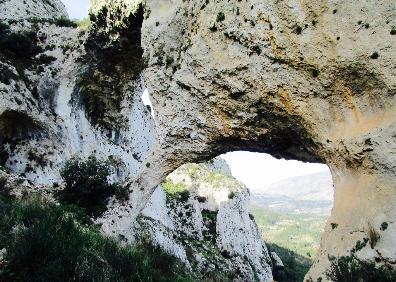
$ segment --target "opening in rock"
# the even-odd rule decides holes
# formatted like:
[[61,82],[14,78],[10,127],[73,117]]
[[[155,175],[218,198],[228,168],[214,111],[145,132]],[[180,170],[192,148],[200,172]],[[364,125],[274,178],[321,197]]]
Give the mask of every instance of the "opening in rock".
[[4,166],[17,145],[25,140],[30,139],[36,139],[41,137],[45,132],[44,127],[25,113],[19,112],[12,110],[7,110],[0,115],[0,165]]
[[146,88],[143,93],[141,97],[143,103],[151,114],[154,119],[154,110],[150,97],[149,93],[147,88]]
[[250,191],[251,197],[250,211],[254,218],[267,245],[269,252],[274,252],[282,259],[285,268],[273,268],[273,274],[276,281],[291,281],[295,278],[301,281],[311,265],[319,247],[321,235],[324,230],[325,224],[330,214],[333,203],[333,190],[332,177],[329,169],[325,164],[308,163],[292,160],[276,159],[267,154],[244,152],[232,152],[222,156],[230,167],[234,177],[246,184]]
[[[152,196],[150,202],[143,211],[140,223],[142,230],[149,231],[150,237],[164,248],[169,250],[206,275],[210,275],[211,269],[205,269],[209,265],[215,266],[227,279],[236,279],[240,281],[267,281],[272,274],[276,281],[302,281],[310,266],[319,246],[320,237],[331,209],[333,200],[333,192],[331,175],[327,165],[275,159],[266,153],[234,152],[222,155],[205,163],[189,163],[181,166],[169,175]],[[203,257],[201,261],[196,259]]]
[[0,140],[0,146],[4,143],[12,143],[14,144],[23,140],[34,137],[39,137],[42,130],[42,126],[40,125],[30,117],[27,114],[11,110],[3,112],[0,116],[0,133],[1,131]]

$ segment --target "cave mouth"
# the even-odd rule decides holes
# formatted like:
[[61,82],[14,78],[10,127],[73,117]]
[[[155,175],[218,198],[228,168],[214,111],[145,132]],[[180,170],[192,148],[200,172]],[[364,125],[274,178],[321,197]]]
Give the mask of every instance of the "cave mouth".
[[29,139],[40,136],[44,129],[44,127],[25,113],[12,110],[7,110],[0,115],[0,133],[1,131],[0,140],[0,145],[6,143],[10,143],[15,144],[24,140]]
[[285,269],[273,268],[273,274],[277,281],[289,281],[293,275],[303,278],[310,268],[319,248],[321,235],[324,231],[326,222],[330,215],[333,204],[333,183],[331,173],[327,165],[319,163],[309,163],[293,160],[277,159],[268,154],[240,151],[226,153],[221,156],[229,166],[232,174],[235,178],[247,186],[250,192],[250,212],[253,216],[261,234],[267,246],[269,252],[275,252],[283,262]]
[[0,165],[4,166],[17,145],[22,143],[27,140],[35,139],[39,139],[47,134],[44,126],[37,121],[33,120],[29,115],[23,112],[19,112],[14,110],[8,110],[3,112],[0,116]]

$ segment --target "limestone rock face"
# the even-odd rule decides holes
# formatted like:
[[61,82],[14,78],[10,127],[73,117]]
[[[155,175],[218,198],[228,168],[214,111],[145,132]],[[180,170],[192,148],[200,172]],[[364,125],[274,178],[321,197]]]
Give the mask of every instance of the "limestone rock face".
[[[89,32],[76,28],[60,26],[49,19],[58,18],[57,14],[38,13],[39,22],[22,13],[18,19],[2,18],[0,60],[0,192],[16,198],[23,198],[26,194],[39,193],[51,199],[55,189],[62,189],[62,185],[50,185],[61,180],[59,173],[65,162],[74,155],[85,157],[94,154],[100,159],[109,159],[117,169],[112,180],[120,181],[139,175],[139,171],[157,166],[156,162],[149,163],[149,158],[157,149],[155,125],[150,112],[140,99],[145,87],[141,73],[140,27],[142,22],[142,14],[136,15],[137,6],[122,14],[117,25],[112,26],[102,22],[120,9],[128,8],[119,1],[110,4],[122,6],[96,9],[97,17]],[[220,270],[230,278],[240,281],[271,281],[271,260],[255,223],[248,214],[249,194],[247,188],[232,178],[229,167],[221,159],[215,159],[206,164],[188,165],[173,173],[168,179],[174,183],[183,183],[189,191],[188,196],[166,194],[161,187],[157,188],[145,210],[138,218],[141,203],[146,204],[146,190],[132,190],[129,202],[121,202],[116,199],[111,200],[106,214],[98,220],[106,234],[133,242],[139,237],[150,235],[151,239],[179,257],[195,270],[205,273]],[[32,11],[50,11],[52,6],[51,1],[46,1],[48,6],[41,6],[45,2],[38,1]],[[23,7],[28,8],[31,2],[27,1]],[[157,172],[163,176],[164,167]],[[153,177],[154,182],[160,177]]]
[[[32,16],[54,18],[66,14],[58,1],[1,1],[0,17],[9,27],[1,26],[1,36],[6,36],[0,53],[0,164],[36,183],[49,183],[59,180],[59,170],[67,159],[74,154],[88,155],[92,153],[115,160],[121,169],[116,177],[134,176],[128,185],[132,194],[128,202],[105,215],[103,229],[111,234],[124,234],[130,231],[140,211],[145,207],[156,188],[169,174],[184,163],[206,161],[226,151],[247,150],[269,153],[273,156],[326,163],[331,169],[335,190],[334,207],[323,236],[317,258],[306,278],[314,281],[323,276],[330,264],[329,257],[349,255],[359,241],[367,243],[356,252],[357,258],[391,266],[396,262],[396,211],[395,207],[396,159],[396,23],[394,1],[307,1],[247,0],[214,1],[146,0],[144,13],[134,14],[138,1],[97,1],[98,9],[93,8],[94,26],[88,35],[76,29],[29,21],[27,11],[32,11]],[[155,115],[154,122],[139,98],[146,85],[150,93]],[[16,38],[27,44],[27,53],[12,44]],[[242,220],[237,223],[248,227],[248,221]]]
[[[213,162],[206,164],[186,164],[179,168],[168,176],[164,184],[156,189],[149,202],[138,219],[137,236],[145,239],[149,238],[155,243],[177,256],[196,272],[207,274],[219,271],[230,281],[272,281],[271,266],[271,260],[264,242],[261,238],[260,231],[248,212],[250,195],[248,189],[229,174],[229,169],[224,160],[217,158]],[[217,164],[216,169],[212,164]]]
[[29,18],[51,19],[62,18],[68,18],[68,14],[64,5],[60,0],[5,0],[0,2],[0,19],[19,20]]
[[[297,1],[210,1],[206,4],[201,1],[171,1],[147,0],[146,15],[142,30],[142,45],[146,62],[145,81],[152,98],[159,137],[155,152],[148,161],[156,165],[144,170],[138,178],[131,182],[131,187],[144,187],[147,199],[164,176],[184,162],[204,160],[221,153],[234,150],[249,150],[269,153],[273,156],[326,163],[331,168],[335,189],[334,208],[325,230],[318,255],[307,279],[325,278],[324,274],[330,263],[328,258],[350,254],[357,242],[370,238],[369,230],[374,229],[380,235],[380,240],[359,250],[356,256],[381,264],[391,265],[396,261],[395,225],[396,141],[396,68],[395,8],[393,1],[335,1],[314,3]],[[384,222],[389,225],[385,231],[380,228]]]
[[[114,58],[107,54],[108,61],[94,62],[86,58],[94,58],[86,54],[93,49],[86,47],[87,42],[93,43],[87,32],[78,28],[64,27],[44,18],[38,22],[30,19],[9,20],[2,18],[0,62],[0,165],[36,184],[50,184],[61,181],[59,173],[65,162],[75,154],[85,158],[94,153],[101,159],[109,159],[117,168],[113,176],[114,180],[122,180],[131,175],[136,175],[154,144],[155,136],[154,122],[148,110],[140,100],[145,88],[143,80],[139,73],[131,77],[110,76],[118,68],[111,63],[122,61],[129,64],[128,60]],[[44,9],[50,11],[54,1],[36,1],[34,10],[40,10],[43,2],[50,6]],[[100,124],[93,122],[95,116],[89,115],[93,111],[105,121]],[[106,66],[106,73],[94,67],[99,63]],[[122,95],[115,97],[114,84]],[[105,127],[101,124],[112,124],[114,127]],[[10,5],[20,3],[17,1],[11,1]],[[100,97],[95,95],[100,87]],[[92,87],[92,81],[96,83],[97,88]],[[123,127],[116,127],[121,122]]]

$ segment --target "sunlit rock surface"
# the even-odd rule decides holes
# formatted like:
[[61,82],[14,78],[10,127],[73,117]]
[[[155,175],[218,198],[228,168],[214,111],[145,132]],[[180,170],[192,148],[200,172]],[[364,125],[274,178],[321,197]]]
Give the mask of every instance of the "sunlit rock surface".
[[[98,9],[92,8],[94,25],[88,34],[77,29],[57,26],[52,23],[21,21],[29,16],[24,12],[15,17],[13,5],[20,6],[23,1],[2,1],[0,19],[10,26],[7,34],[29,32],[25,35],[34,46],[21,56],[2,51],[0,62],[1,74],[0,92],[1,164],[37,183],[49,183],[59,180],[58,170],[71,155],[96,153],[101,157],[112,157],[121,169],[116,178],[123,179],[129,175],[130,200],[121,207],[114,204],[103,219],[108,223],[113,220],[115,224],[111,229],[105,224],[102,230],[121,234],[129,230],[157,187],[169,173],[185,163],[206,161],[224,152],[235,150],[249,150],[269,153],[273,156],[326,163],[331,169],[335,190],[335,201],[315,263],[306,278],[322,279],[330,264],[329,257],[349,255],[359,241],[369,240],[373,230],[381,238],[373,244],[368,243],[356,253],[359,258],[392,267],[396,260],[395,218],[396,148],[396,67],[396,21],[393,1],[332,1],[316,3],[296,1],[213,1],[145,0],[144,16],[136,1],[121,0],[109,2],[97,1]],[[57,18],[65,8],[43,8],[41,3],[34,10],[37,17]],[[140,100],[144,87],[148,88],[155,112],[155,122]]]
[[[168,176],[164,184],[156,189],[142,215],[138,220],[139,229],[138,233],[141,238],[149,238],[180,258],[196,271],[203,273],[219,272],[232,281],[272,281],[271,262],[267,249],[261,238],[260,233],[252,217],[248,212],[250,196],[249,192],[245,186],[233,178],[229,173],[229,169],[224,160],[217,158],[209,164],[185,164]],[[173,193],[175,189],[180,189],[179,193]]]
[[[18,44],[18,40],[27,40],[31,46],[15,51],[16,46],[2,45],[0,64],[1,71],[0,92],[1,97],[0,108],[0,165],[38,184],[48,184],[60,181],[59,171],[67,160],[74,155],[85,157],[94,154],[103,159],[109,159],[117,169],[113,176],[114,180],[124,180],[127,176],[136,174],[153,146],[155,137],[154,125],[149,111],[143,104],[140,97],[145,89],[143,79],[139,74],[133,77],[123,78],[117,77],[111,78],[99,72],[98,77],[90,76],[96,63],[89,60],[90,56],[86,52],[86,43],[89,37],[86,31],[79,28],[61,26],[45,19],[57,18],[60,10],[53,11],[51,1],[42,7],[42,1],[38,1],[33,10],[37,12],[38,21],[22,13],[20,18],[10,20],[13,5],[18,5],[18,1],[3,1],[7,8],[1,10],[0,19],[7,28],[1,35],[4,41],[9,40]],[[113,84],[121,85],[122,95],[115,103],[107,89],[114,89]],[[90,79],[95,79],[95,83],[100,85],[100,90],[92,89]],[[92,122],[98,116],[105,122]],[[103,93],[99,100],[95,94],[99,92]],[[107,63],[110,72],[115,67]],[[90,115],[92,108],[98,115]],[[122,126],[115,126],[122,120]],[[104,104],[109,106],[99,108]],[[109,123],[115,125],[106,127]],[[108,59],[117,62],[114,58]]]
[[[325,279],[324,274],[330,264],[329,257],[349,255],[358,241],[370,238],[370,230],[374,229],[381,239],[374,244],[367,244],[355,254],[360,258],[391,267],[396,258],[395,229],[396,210],[394,204],[395,199],[396,105],[395,101],[396,79],[395,59],[396,51],[394,1],[336,1],[315,3],[290,1],[210,1],[206,4],[199,1],[153,1],[146,1],[146,15],[142,30],[142,46],[144,50],[144,60],[148,62],[144,74],[156,114],[156,124],[159,137],[155,152],[147,162],[156,164],[146,169],[131,184],[132,190],[143,186],[146,199],[161,180],[176,167],[186,162],[206,160],[215,155],[232,150],[250,150],[269,153],[273,156],[326,163],[332,172],[335,190],[334,207],[323,236],[317,258],[307,278]],[[384,221],[389,227],[385,230],[380,230]]]
[[20,20],[28,18],[42,18],[49,19],[64,18],[68,18],[67,12],[65,7],[61,0],[4,0],[0,2],[0,19],[16,20]]

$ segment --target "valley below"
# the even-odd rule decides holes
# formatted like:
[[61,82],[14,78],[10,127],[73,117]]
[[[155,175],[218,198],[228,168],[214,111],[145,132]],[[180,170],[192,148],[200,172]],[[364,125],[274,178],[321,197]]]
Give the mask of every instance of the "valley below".
[[311,265],[319,247],[321,235],[323,233],[326,221],[330,214],[333,202],[333,190],[331,177],[330,173],[326,171],[298,177],[289,178],[269,185],[260,189],[251,190],[251,205],[250,209],[261,232],[262,236],[270,250],[276,252],[281,258],[284,264],[294,264],[288,267],[294,269],[296,281],[301,281]]

